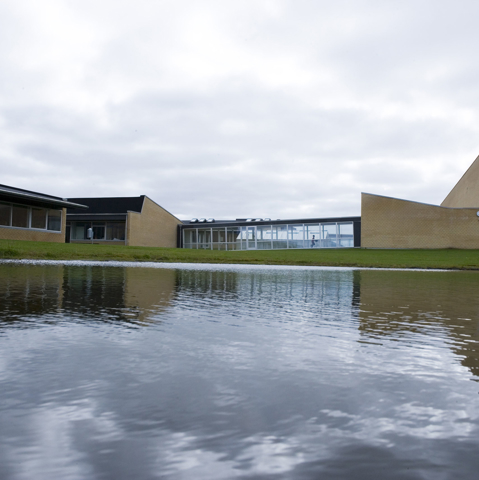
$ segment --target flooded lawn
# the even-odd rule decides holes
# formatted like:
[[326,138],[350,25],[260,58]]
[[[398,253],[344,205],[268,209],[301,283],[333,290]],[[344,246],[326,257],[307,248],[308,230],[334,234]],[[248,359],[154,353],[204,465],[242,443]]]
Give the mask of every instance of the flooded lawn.
[[97,479],[365,479],[474,479],[479,468],[479,272],[385,271],[324,268],[180,265],[116,266],[84,263],[76,264],[0,263],[0,479],[42,480]]

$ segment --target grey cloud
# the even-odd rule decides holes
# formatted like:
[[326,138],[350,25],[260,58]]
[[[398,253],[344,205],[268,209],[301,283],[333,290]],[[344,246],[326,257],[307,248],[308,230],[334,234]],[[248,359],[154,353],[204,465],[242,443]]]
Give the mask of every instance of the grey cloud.
[[[91,104],[70,105],[67,100],[55,102],[41,93],[54,77],[40,67],[32,71],[0,47],[0,60],[5,68],[5,94],[0,97],[0,117],[2,121],[4,182],[63,196],[148,195],[172,212],[186,216],[240,217],[245,216],[297,217],[359,214],[360,191],[410,197],[430,204],[442,199],[478,150],[476,113],[471,103],[477,97],[475,57],[476,32],[471,27],[477,7],[470,2],[452,12],[450,2],[391,5],[373,1],[345,2],[334,4],[323,2],[281,2],[270,8],[252,9],[249,3],[234,11],[215,3],[205,5],[204,12],[229,44],[239,47],[238,71],[224,72],[196,84],[187,78],[188,64],[176,71],[172,63],[178,53],[180,58],[194,40],[184,36],[190,18],[169,2],[154,7],[150,16],[135,10],[130,23],[121,17],[129,11],[127,2],[119,5],[96,52],[80,66],[76,84],[93,95]],[[303,85],[268,85],[249,56],[270,61],[294,60],[311,78]],[[95,17],[92,2],[87,2],[79,17],[97,30],[107,19],[105,8]],[[28,23],[19,13],[9,14],[24,32]],[[12,27],[0,34],[20,43]],[[440,111],[427,112],[428,104]]]
[[[145,193],[175,212],[187,212],[191,215],[230,216],[256,215],[259,210],[265,216],[292,216],[305,205],[312,205],[304,214],[308,216],[346,215],[358,213],[359,192],[403,183],[421,189],[424,179],[417,176],[414,167],[400,160],[443,153],[462,132],[453,130],[443,121],[420,121],[411,134],[411,125],[395,118],[380,121],[357,110],[329,110],[313,108],[296,103],[286,96],[278,97],[258,88],[251,87],[240,92],[218,91],[214,97],[200,96],[161,95],[154,92],[108,109],[108,127],[99,128],[86,117],[45,106],[6,111],[7,129],[25,136],[18,148],[19,155],[44,164],[45,177],[37,176],[32,182],[49,181],[49,177],[62,177],[54,193],[61,194],[58,187],[63,184],[70,196],[135,195]],[[22,167],[17,164],[13,167],[20,175]],[[348,201],[334,204],[336,198]]]

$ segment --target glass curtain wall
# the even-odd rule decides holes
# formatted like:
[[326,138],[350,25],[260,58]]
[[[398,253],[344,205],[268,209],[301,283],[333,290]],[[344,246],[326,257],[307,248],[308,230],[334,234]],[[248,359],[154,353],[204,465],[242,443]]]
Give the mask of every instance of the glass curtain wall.
[[316,248],[341,248],[354,246],[353,222],[343,222],[341,223],[290,224],[226,227],[210,227],[188,228],[183,229],[183,248],[221,250],[281,249]]

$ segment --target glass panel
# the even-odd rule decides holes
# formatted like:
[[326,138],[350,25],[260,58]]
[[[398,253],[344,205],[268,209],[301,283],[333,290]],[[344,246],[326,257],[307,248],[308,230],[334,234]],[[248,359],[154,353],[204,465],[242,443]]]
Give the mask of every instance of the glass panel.
[[321,247],[319,240],[321,239],[320,232],[319,224],[309,224],[305,226],[305,247],[310,248]]
[[266,226],[258,226],[257,229],[257,239],[260,240],[271,240],[271,234],[272,230],[270,225]]
[[246,250],[247,246],[246,242],[247,234],[247,227],[241,227],[241,231],[237,241],[238,248],[236,249],[242,250]]
[[196,229],[187,229],[185,230],[184,231],[184,243],[187,244],[196,243],[196,237],[197,237],[196,233]]
[[5,226],[10,226],[11,224],[11,205],[9,204],[0,203],[0,225]]
[[108,222],[106,228],[106,239],[114,241],[125,241],[125,222]]
[[235,242],[239,239],[240,235],[240,228],[238,227],[228,227],[227,230],[227,242]]
[[74,240],[82,240],[87,238],[86,233],[87,227],[88,229],[89,224],[82,222],[72,222],[71,227],[71,239]]
[[321,229],[322,235],[321,246],[325,248],[337,247],[336,236],[336,224],[321,224]]
[[230,250],[240,250],[241,248],[241,228],[239,227],[227,227],[226,232],[226,240],[228,243],[227,249]]
[[256,228],[254,227],[247,227],[247,233],[246,231],[247,237],[247,248],[250,249],[255,249],[256,247]]
[[340,234],[339,242],[341,247],[354,247],[354,246],[353,222],[349,223],[338,224],[339,230],[339,236]]
[[287,226],[285,225],[276,225],[272,227],[273,240],[285,240],[286,242],[287,234]]
[[19,227],[28,228],[29,209],[30,208],[18,205],[13,205],[12,210],[12,226]]
[[212,248],[210,247],[211,237],[211,229],[209,228],[207,229],[198,229],[198,248],[208,249]]
[[218,241],[221,242],[226,242],[226,239],[225,228],[222,228],[218,230]]
[[50,209],[48,213],[48,230],[59,231],[61,231],[61,226],[62,210]]
[[31,227],[32,228],[42,229],[46,229],[47,217],[47,211],[46,209],[38,208],[32,208]]
[[105,224],[93,223],[92,227],[93,231],[93,239],[102,240],[106,239],[105,238],[105,233],[106,227],[105,229]]
[[291,248],[303,248],[303,225],[289,225],[288,228],[288,247]]

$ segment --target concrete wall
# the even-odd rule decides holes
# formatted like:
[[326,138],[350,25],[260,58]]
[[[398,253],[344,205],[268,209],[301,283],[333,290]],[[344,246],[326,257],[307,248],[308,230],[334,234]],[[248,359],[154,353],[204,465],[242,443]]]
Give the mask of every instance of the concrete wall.
[[173,248],[177,246],[177,225],[181,224],[181,221],[147,197],[145,197],[141,213],[132,212],[128,212],[127,221],[127,232],[126,230],[127,245],[134,246],[168,247]]
[[0,226],[0,239],[15,240],[38,241],[64,243],[65,239],[66,213],[66,209],[62,209],[62,228],[61,232],[56,232],[18,228],[12,227],[4,227]]
[[430,205],[404,200],[363,193],[361,211],[361,246],[367,248],[457,248],[466,249],[479,248],[479,219],[476,214],[479,208],[463,208],[459,209]]
[[475,208],[479,208],[479,156],[476,159],[440,205],[444,207],[459,208],[465,208],[470,207]]

